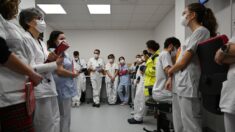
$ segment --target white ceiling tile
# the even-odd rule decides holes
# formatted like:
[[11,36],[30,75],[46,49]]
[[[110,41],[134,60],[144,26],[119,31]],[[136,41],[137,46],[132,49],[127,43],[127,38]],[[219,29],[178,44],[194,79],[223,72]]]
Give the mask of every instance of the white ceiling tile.
[[131,14],[134,10],[135,6],[133,5],[112,5],[111,8],[111,13],[115,15],[116,14]]
[[112,4],[115,5],[135,5],[137,2],[137,0],[112,0]]
[[155,12],[159,6],[155,5],[137,5],[134,10],[134,13],[137,14],[151,14]]
[[144,14],[139,14],[135,13],[134,15],[133,13],[132,20],[133,21],[141,21],[146,22],[151,18],[152,14],[148,14],[142,15]]
[[160,5],[161,4],[163,0],[138,0],[137,4],[140,5]]
[[115,14],[117,15],[112,15],[111,18],[112,21],[130,21],[132,16],[132,14]]
[[[53,4],[57,3],[62,5],[68,13],[67,15],[46,15],[45,17],[46,23],[57,29],[61,28],[66,29],[66,28],[71,29],[129,29],[149,29],[155,27],[164,17],[170,10],[174,8],[174,0],[36,0],[36,4],[49,4],[49,3]],[[112,15],[90,15],[87,8],[87,4],[111,4],[111,9]]]

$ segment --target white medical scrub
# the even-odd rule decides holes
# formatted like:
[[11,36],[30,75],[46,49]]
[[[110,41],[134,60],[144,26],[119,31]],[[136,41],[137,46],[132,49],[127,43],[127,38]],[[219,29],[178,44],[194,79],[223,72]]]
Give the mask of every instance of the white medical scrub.
[[156,65],[156,78],[157,78],[153,88],[153,93],[152,95],[154,100],[158,101],[161,100],[168,99],[172,97],[172,93],[169,91],[165,89],[165,84],[167,80],[167,75],[164,70],[166,68],[169,66],[171,67],[172,65],[172,61],[171,56],[169,52],[165,50],[163,50],[159,55],[157,64]]
[[[143,119],[143,117],[145,113],[145,102],[144,87],[145,89],[144,82],[144,76],[140,71],[140,67],[145,65],[145,63],[144,63],[142,64],[141,64],[137,70],[135,84],[136,82],[136,92],[134,102],[134,111],[133,115],[134,114],[133,118],[138,121],[142,121]],[[139,77],[139,81],[137,83],[137,81]]]
[[[234,126],[235,120],[235,64],[231,64],[228,72],[227,79],[224,83],[223,81],[223,87],[221,92],[220,107],[222,112],[224,112],[224,116],[225,128],[226,132],[234,132],[235,128],[235,124]],[[235,40],[230,40],[230,42],[235,42]]]
[[[23,103],[25,102],[24,95],[25,95],[24,90],[24,86],[26,79],[26,77],[15,72],[5,67],[1,66],[0,67],[0,108],[1,108],[18,104]],[[28,65],[29,65],[32,59],[32,55],[30,50],[30,46],[26,43],[25,44],[24,38],[22,35],[23,30],[19,29],[21,28],[12,23],[8,21],[6,21],[0,14],[0,34],[6,41],[7,45],[9,48],[9,50],[16,54],[17,58],[18,58],[24,63]]]
[[[106,75],[105,81],[106,83],[106,91],[109,105],[110,104],[115,104],[117,100],[117,93],[118,81],[118,77],[117,75],[114,82],[111,81],[111,80],[107,74]],[[114,63],[113,64],[107,63],[105,67],[106,72],[107,72],[113,77],[114,77],[117,70],[119,69],[118,64]]]
[[136,97],[134,100],[134,114],[133,118],[137,121],[142,121],[143,119],[143,117],[145,113],[145,102],[144,87],[144,76],[142,75],[138,76],[140,77],[140,80],[138,84],[137,83],[136,92],[135,98]]
[[38,132],[59,132],[60,128],[60,116],[58,103],[57,98],[57,93],[55,83],[53,78],[52,73],[57,67],[57,66],[56,62],[46,63],[47,64],[43,63],[47,60],[49,53],[45,44],[41,41],[36,40],[32,37],[30,33],[26,32],[25,37],[30,43],[32,47],[34,55],[34,64],[32,64],[35,70],[40,73],[43,77],[42,81],[35,89],[36,106],[34,116],[34,123],[35,131]]
[[[58,93],[59,110],[60,114],[60,132],[70,132],[71,118],[71,102],[73,97],[77,95],[77,91],[75,85],[76,82],[75,82],[74,78],[70,77],[66,77],[60,76],[55,73],[53,75],[55,81],[57,93]],[[63,63],[63,68],[71,72],[74,70],[73,59],[70,58],[68,54],[69,53],[64,52],[63,54],[64,58]]]
[[[80,100],[81,98],[82,92],[85,92],[86,90],[86,77],[84,73],[85,72],[81,73],[80,73],[78,77],[76,78],[75,79],[77,83],[76,85],[78,93],[78,95],[76,95],[76,96],[72,98],[73,104],[76,103],[79,105],[80,104]],[[75,64],[75,68],[77,71],[81,71],[83,68],[87,68],[87,65],[84,59],[80,59],[80,57],[78,60],[74,60],[74,62],[76,65]]]
[[201,119],[201,112],[199,96],[199,87],[198,89],[200,76],[201,75],[200,66],[198,57],[196,53],[198,43],[207,39],[210,37],[210,33],[205,27],[201,26],[194,31],[190,37],[189,41],[186,44],[181,46],[181,52],[179,58],[176,62],[181,61],[181,60],[186,51],[194,52],[192,58],[186,68],[175,73],[175,79],[173,89],[173,119],[175,132],[202,132]]
[[90,74],[91,84],[92,82],[93,94],[93,102],[96,104],[100,104],[100,93],[102,85],[102,80],[103,74],[97,71],[97,70],[101,69],[105,69],[105,64],[103,60],[104,59],[98,58],[99,59],[91,58],[88,63],[88,68],[91,68],[96,70],[95,72],[91,72]]

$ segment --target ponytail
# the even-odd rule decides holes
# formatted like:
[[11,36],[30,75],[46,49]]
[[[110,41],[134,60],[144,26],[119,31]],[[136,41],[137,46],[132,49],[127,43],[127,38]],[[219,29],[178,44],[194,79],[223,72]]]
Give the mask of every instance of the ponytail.
[[196,17],[197,17],[196,19],[198,23],[200,23],[210,31],[210,36],[213,37],[217,35],[218,24],[214,15],[214,14],[210,8],[207,8],[203,5],[199,3],[194,3],[189,5],[188,4],[188,9],[191,11],[196,13]]
[[217,33],[216,33],[218,28],[218,24],[214,15],[214,14],[210,8],[206,8],[204,18],[202,22],[203,26],[207,28],[210,32],[210,36],[213,37],[217,35]]

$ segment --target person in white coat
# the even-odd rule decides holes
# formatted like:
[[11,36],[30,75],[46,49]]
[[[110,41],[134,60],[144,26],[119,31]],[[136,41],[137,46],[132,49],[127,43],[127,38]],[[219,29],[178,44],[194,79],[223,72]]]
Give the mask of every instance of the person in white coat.
[[229,64],[230,66],[227,76],[227,80],[224,82],[223,83],[223,87],[221,92],[220,105],[221,111],[224,112],[224,117],[225,131],[228,132],[234,132],[235,128],[234,121],[235,123],[235,87],[234,89],[235,83],[234,84],[235,76],[235,37],[233,38],[232,38],[228,44],[221,47],[217,52],[215,57],[215,61],[219,64]]
[[199,81],[201,73],[199,60],[197,54],[197,44],[211,37],[216,36],[217,24],[216,19],[211,9],[207,8],[203,5],[198,3],[192,3],[186,7],[182,15],[182,22],[181,20],[182,25],[189,27],[192,32],[191,37],[190,35],[189,41],[181,46],[181,52],[177,61],[168,71],[169,78],[166,84],[167,89],[170,90],[172,87],[172,75],[174,75],[175,80],[173,84],[173,101],[172,105],[173,109],[173,120],[175,132],[202,132],[201,119],[201,106],[199,92]]
[[76,95],[76,96],[72,98],[72,106],[77,107],[75,106],[80,106],[81,102],[81,98],[83,94],[85,97],[86,85],[86,78],[85,73],[87,70],[87,65],[84,59],[83,59],[79,57],[79,53],[78,51],[74,51],[73,54],[74,58],[75,68],[78,72],[79,74],[77,78],[75,79],[77,83],[76,85],[78,93],[78,95]]
[[109,104],[111,105],[116,103],[117,99],[117,95],[118,79],[118,68],[119,70],[118,64],[115,63],[115,56],[112,54],[111,53],[108,57],[109,62],[106,64],[105,68],[106,76],[105,80],[106,84],[106,90],[108,101]]
[[88,65],[88,69],[90,72],[90,77],[92,85],[93,91],[93,107],[100,107],[100,95],[102,84],[102,79],[104,74],[105,64],[103,60],[103,59],[100,58],[100,51],[99,49],[95,49],[94,52],[94,57],[89,59]]
[[[37,72],[41,73],[43,76],[43,81],[35,88],[36,106],[36,107],[34,115],[34,121],[35,131],[38,132],[44,131],[45,132],[58,132],[60,129],[60,119],[59,108],[57,98],[57,94],[54,80],[52,74],[52,72],[56,70],[57,69],[57,65],[62,65],[63,59],[59,57],[54,53],[53,52],[49,53],[47,49],[47,47],[43,41],[39,40],[39,34],[45,31],[46,27],[46,25],[44,21],[44,16],[42,12],[35,8],[29,8],[21,11],[19,17],[19,21],[21,26],[27,31],[25,35],[26,39],[27,39],[32,42],[30,43],[32,47],[34,55],[34,61],[32,65],[36,65],[34,66],[37,67]],[[47,60],[55,62],[46,63],[45,63]],[[56,58],[57,60],[55,63]]]
[[[26,98],[24,98],[26,94],[24,90],[25,90],[25,83],[28,79],[27,78],[31,79],[36,86],[41,80],[41,76],[32,72],[28,66],[32,60],[31,52],[30,48],[23,35],[23,31],[19,25],[15,25],[11,20],[15,19],[18,12],[18,8],[19,2],[18,0],[11,1],[7,0],[1,0],[0,5],[0,37],[4,38],[6,44],[11,52],[26,66],[23,67],[27,69],[19,69],[13,71],[2,65],[0,67],[0,97],[0,132],[27,131],[34,131],[33,120],[33,115],[27,111]],[[23,70],[27,70],[28,69],[29,73],[25,75]]]
[[154,100],[158,101],[167,100],[171,101],[172,99],[172,92],[165,89],[165,84],[167,80],[168,74],[167,76],[168,71],[173,64],[172,60],[176,60],[171,58],[173,58],[176,56],[177,48],[178,47],[180,46],[180,42],[177,38],[173,37],[169,37],[171,38],[167,38],[164,43],[164,47],[163,51],[159,54],[158,61],[156,65],[156,78],[157,78],[153,88],[153,92],[152,96]]

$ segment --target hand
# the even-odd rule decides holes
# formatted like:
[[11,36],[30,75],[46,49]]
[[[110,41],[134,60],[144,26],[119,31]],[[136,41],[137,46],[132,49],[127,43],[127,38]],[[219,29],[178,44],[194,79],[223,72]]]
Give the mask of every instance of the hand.
[[64,58],[60,56],[60,58],[59,56],[56,60],[56,64],[58,65],[62,65],[63,63]]
[[43,77],[39,74],[33,71],[33,72],[29,74],[29,80],[31,80],[34,86],[36,86],[42,81]]
[[115,78],[113,77],[111,77],[111,81],[114,82],[115,80]]
[[225,56],[222,50],[220,48],[216,53],[215,58],[215,62],[220,65],[224,64],[222,63],[224,62],[222,62]]
[[172,91],[172,79],[170,78],[169,77],[165,85],[165,89],[169,91]]
[[58,57],[54,52],[50,52],[47,59],[52,62],[53,62],[54,60],[55,62]]
[[172,77],[173,73],[173,69],[171,67],[168,71],[168,77]]
[[75,78],[79,76],[79,72],[75,71],[73,74],[73,78]]

